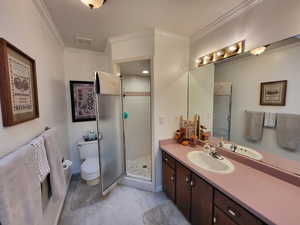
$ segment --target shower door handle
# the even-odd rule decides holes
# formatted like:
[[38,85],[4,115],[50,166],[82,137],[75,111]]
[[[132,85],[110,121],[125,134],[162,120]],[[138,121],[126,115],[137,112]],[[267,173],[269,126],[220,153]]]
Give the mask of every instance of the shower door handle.
[[102,132],[98,132],[98,137],[99,141],[103,140],[103,133]]

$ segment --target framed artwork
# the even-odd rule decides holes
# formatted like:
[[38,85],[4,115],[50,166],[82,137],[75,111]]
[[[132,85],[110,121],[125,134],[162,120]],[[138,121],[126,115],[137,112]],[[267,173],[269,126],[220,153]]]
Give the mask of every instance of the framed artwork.
[[3,124],[6,127],[15,125],[38,118],[39,116],[38,93],[37,89],[36,72],[35,60],[30,57],[19,49],[0,37],[0,94],[2,114]]
[[283,81],[267,82],[261,83],[261,88],[260,105],[277,106],[285,106],[286,102],[287,81],[288,80],[281,80]]
[[72,121],[74,122],[95,121],[96,119],[96,110],[94,88],[94,83],[89,81],[70,81],[71,100],[72,114]]

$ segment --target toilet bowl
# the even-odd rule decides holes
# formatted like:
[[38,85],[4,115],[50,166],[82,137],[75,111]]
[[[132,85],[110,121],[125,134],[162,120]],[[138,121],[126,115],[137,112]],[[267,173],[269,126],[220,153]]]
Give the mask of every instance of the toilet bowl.
[[99,159],[98,156],[98,145],[97,141],[91,141],[89,142],[79,142],[77,146],[80,154],[80,158],[82,162],[80,174],[82,179],[85,180],[88,185],[95,185],[99,183],[100,181]]
[[81,168],[81,178],[87,182],[87,184],[91,185],[95,185],[99,183],[100,172],[99,169],[99,159],[97,158],[88,158],[82,163]]

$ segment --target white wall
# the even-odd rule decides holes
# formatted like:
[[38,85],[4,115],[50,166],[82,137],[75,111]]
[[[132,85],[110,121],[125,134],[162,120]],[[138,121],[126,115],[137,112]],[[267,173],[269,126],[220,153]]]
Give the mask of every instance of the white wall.
[[[154,87],[153,88],[155,94],[153,98],[154,110],[155,133],[154,140],[172,138],[174,137],[174,133],[179,127],[179,117],[182,115],[186,117],[187,113],[187,89],[188,77],[189,47],[189,40],[188,38],[156,30],[155,33],[155,43],[153,69],[154,73],[153,82]],[[161,184],[161,158],[157,142],[155,142],[155,153],[154,151],[156,162],[156,185],[158,188]]]
[[179,128],[179,117],[182,116],[186,117],[187,113],[187,89],[188,75],[189,43],[189,38],[184,37],[162,32],[156,32],[155,39],[154,74],[156,81],[155,81],[158,99],[159,115],[159,138],[162,139],[173,138],[176,130]]
[[[262,141],[258,143],[253,143],[249,142],[243,137],[244,129],[244,122],[245,110],[281,113],[285,113],[300,114],[300,107],[299,103],[300,89],[299,91],[300,78],[299,74],[300,68],[299,64],[300,52],[300,44],[267,51],[264,55],[258,57],[252,56],[218,64],[216,66],[215,81],[227,81],[232,82],[232,111],[231,134],[232,141],[241,144],[263,151],[281,156],[288,159],[300,161],[300,153],[288,151],[283,149],[278,146],[276,138],[276,129],[264,129],[264,132]],[[288,80],[287,96],[286,101],[286,106],[259,106],[260,92],[260,82],[277,81],[279,80]]]
[[150,92],[151,90],[151,85],[150,80],[151,82],[151,77],[149,76],[145,76],[125,75],[123,82],[123,90],[126,92]]
[[96,121],[80,122],[73,123],[72,120],[71,108],[70,89],[69,80],[86,81],[93,81],[95,71],[108,71],[108,57],[104,53],[85,50],[76,49],[72,48],[66,48],[64,52],[65,74],[65,87],[67,99],[67,122],[69,130],[69,149],[72,162],[73,160],[72,173],[80,173],[80,162],[79,153],[76,147],[77,142],[89,131],[92,130],[96,131]]
[[204,66],[196,69],[190,72],[189,77],[189,115],[189,119],[193,119],[195,114],[200,115],[200,119],[201,125],[206,126],[208,131],[212,131],[213,125],[213,116],[212,118],[213,113],[214,87],[214,81],[215,65],[211,63],[210,65]]
[[67,149],[68,142],[67,135],[66,113],[65,92],[63,64],[63,47],[55,38],[35,5],[32,1],[2,0],[0,6],[0,36],[4,38],[22,50],[36,60],[38,94],[39,102],[40,118],[33,121],[28,122],[8,128],[2,127],[2,119],[0,119],[0,157],[14,150],[19,146],[25,143],[38,134],[43,131],[46,126],[53,127],[57,127],[61,137],[60,141],[63,147],[62,151],[66,157],[68,156]]
[[275,42],[276,41],[284,39],[300,33],[300,0],[288,0],[284,1],[280,0],[264,0],[260,4],[222,26],[200,39],[191,43],[191,51],[190,64],[192,69],[195,65],[196,58],[217,50],[236,42],[240,40],[246,40],[246,50],[252,49],[256,47]]
[[113,37],[109,39],[110,47],[111,55],[112,61],[113,63],[117,63],[127,61],[132,61],[135,59],[148,59],[152,57],[153,55],[153,44],[154,46],[153,37],[153,32],[151,31],[144,31],[146,32],[142,32],[122,35],[121,36]]
[[[59,141],[62,147],[61,150],[64,156],[68,159],[68,138],[66,98],[63,59],[63,47],[53,34],[48,25],[40,10],[33,1],[5,0],[1,0],[0,7],[0,36],[7,40],[36,60],[37,80],[40,116],[38,119],[8,128],[3,128],[1,116],[0,119],[0,157],[8,153],[13,151],[18,147],[24,144],[44,130],[46,126],[57,128],[59,133]],[[59,206],[60,202],[54,204],[51,202],[44,214],[43,225],[53,225],[58,214]]]

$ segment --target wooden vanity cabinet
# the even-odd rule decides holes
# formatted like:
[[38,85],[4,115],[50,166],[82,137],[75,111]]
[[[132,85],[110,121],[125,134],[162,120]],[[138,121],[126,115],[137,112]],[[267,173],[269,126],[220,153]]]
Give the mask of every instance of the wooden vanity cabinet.
[[180,164],[181,163],[176,162],[176,185],[175,187],[177,191],[176,194],[176,205],[181,212],[186,218],[186,219],[190,221],[190,217],[191,197],[191,184],[190,186],[191,178],[191,172],[185,167]]
[[191,187],[192,187],[191,194],[191,224],[194,225],[207,225],[212,224],[213,218],[213,194],[214,190],[212,186],[205,181],[194,174],[192,174]]
[[193,173],[187,168],[178,162],[164,151],[162,155],[163,159],[162,167],[163,179],[163,190],[166,194],[176,205],[182,213],[192,225],[266,225],[245,209],[201,178]]
[[178,208],[187,219],[193,225],[205,225],[212,224],[213,202],[213,187],[200,178],[194,174],[188,169],[176,161],[176,204]]
[[[163,183],[162,181],[163,186],[163,190],[164,192],[170,200],[171,199],[174,203],[175,201],[175,179],[176,181],[175,172],[175,161],[174,159],[171,158],[165,153],[163,153],[162,156],[162,175]],[[174,160],[174,164],[172,163],[172,159],[173,160]],[[170,163],[171,162],[171,165]]]

